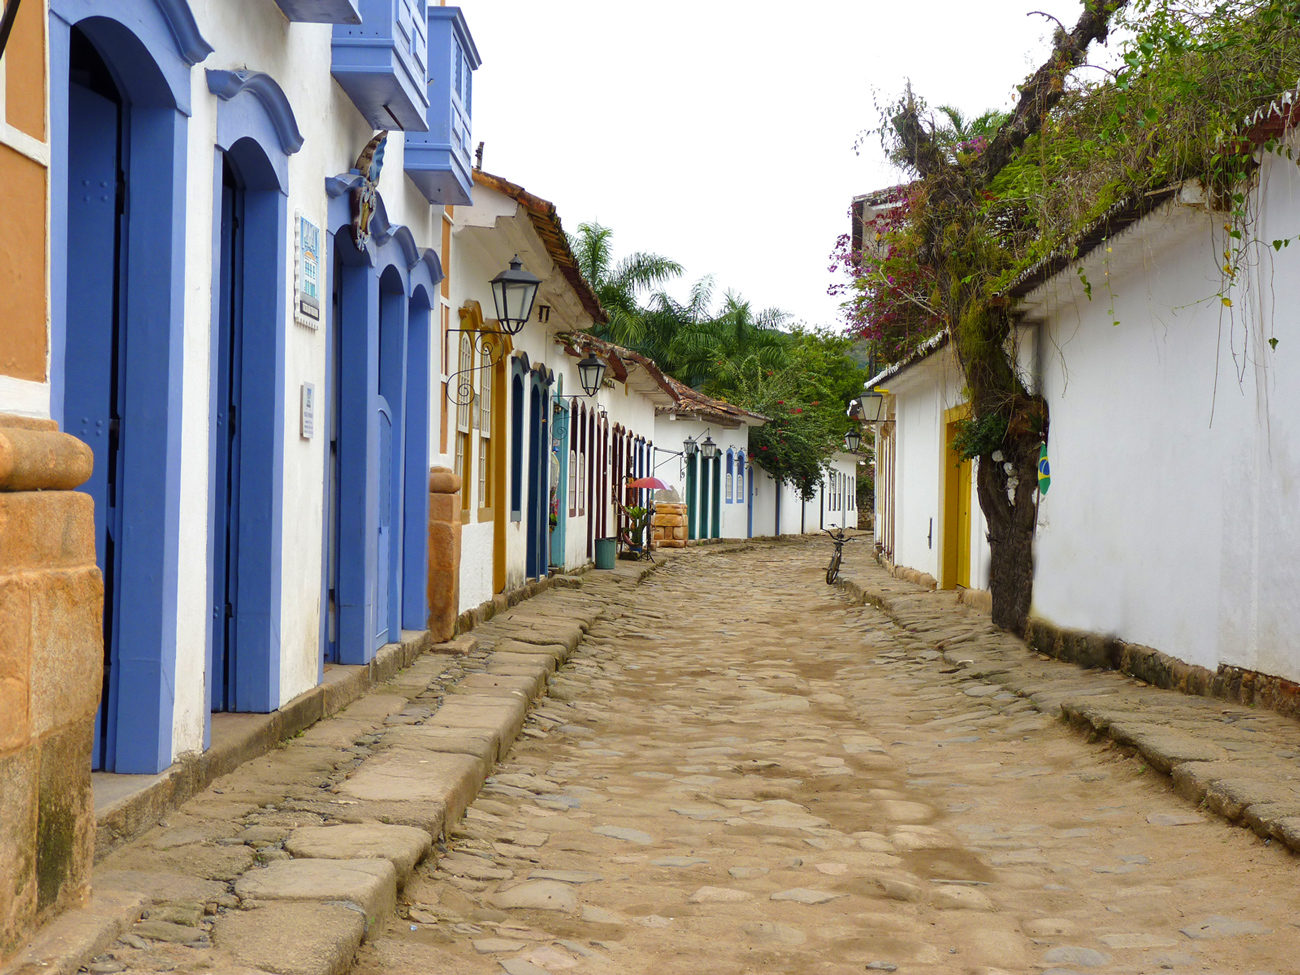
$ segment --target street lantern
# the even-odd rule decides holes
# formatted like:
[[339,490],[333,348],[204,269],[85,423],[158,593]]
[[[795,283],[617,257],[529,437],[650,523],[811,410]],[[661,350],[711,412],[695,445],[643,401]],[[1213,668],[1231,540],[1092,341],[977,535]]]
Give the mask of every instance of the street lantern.
[[700,446],[700,450],[703,457],[708,460],[714,459],[720,455],[720,449],[711,437],[706,437]]
[[509,268],[492,279],[491,285],[497,317],[507,334],[516,335],[529,319],[541,280],[524,269],[517,253],[510,262]]
[[864,424],[874,424],[885,420],[885,402],[884,397],[888,390],[874,389],[868,391],[858,398],[857,403],[859,407],[859,421]]
[[587,356],[578,363],[579,383],[588,397],[595,396],[601,387],[606,369],[606,363],[590,352]]
[[858,452],[861,442],[861,433],[856,429],[851,429],[845,434],[844,441],[847,452]]
[[693,457],[699,453],[700,445],[695,439],[687,439],[683,445],[683,451],[686,456]]

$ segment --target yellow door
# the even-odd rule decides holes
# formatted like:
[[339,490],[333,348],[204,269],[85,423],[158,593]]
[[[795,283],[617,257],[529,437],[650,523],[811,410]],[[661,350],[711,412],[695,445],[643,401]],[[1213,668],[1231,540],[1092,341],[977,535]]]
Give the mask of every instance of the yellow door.
[[972,461],[962,459],[953,446],[959,422],[968,413],[968,407],[962,406],[945,412],[945,439],[942,462],[943,472],[943,521],[940,581],[940,589],[970,588]]

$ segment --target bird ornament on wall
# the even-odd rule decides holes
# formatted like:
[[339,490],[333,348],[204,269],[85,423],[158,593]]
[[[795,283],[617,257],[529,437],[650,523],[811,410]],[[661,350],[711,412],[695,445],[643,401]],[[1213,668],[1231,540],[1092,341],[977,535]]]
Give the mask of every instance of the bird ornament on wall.
[[370,225],[378,199],[378,182],[381,174],[388,130],[381,130],[367,144],[358,158],[352,172],[362,177],[362,182],[353,188],[350,195],[351,233],[354,244],[359,251],[364,251],[370,239]]

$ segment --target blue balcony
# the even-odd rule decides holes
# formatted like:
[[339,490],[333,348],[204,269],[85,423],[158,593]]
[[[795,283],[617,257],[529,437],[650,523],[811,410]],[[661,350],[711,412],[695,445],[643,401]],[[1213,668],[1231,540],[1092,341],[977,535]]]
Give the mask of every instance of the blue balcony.
[[358,0],[275,0],[283,13],[292,22],[343,24],[360,24],[362,20],[357,5]]
[[331,73],[372,127],[422,132],[427,130],[426,114],[429,102],[426,86],[427,66],[426,0],[357,0],[362,20],[359,25],[336,25],[333,32]]
[[429,54],[428,92],[430,97],[427,132],[407,135],[405,142],[405,172],[432,205],[471,205],[473,180],[471,158],[472,76],[481,61],[460,7],[433,7],[427,11]]

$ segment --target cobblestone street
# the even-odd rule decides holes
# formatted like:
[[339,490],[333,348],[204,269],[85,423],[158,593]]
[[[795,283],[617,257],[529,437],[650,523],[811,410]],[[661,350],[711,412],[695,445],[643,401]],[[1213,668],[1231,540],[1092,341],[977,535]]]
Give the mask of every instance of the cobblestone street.
[[363,946],[356,972],[379,973],[794,973],[905,972],[1292,973],[1300,940],[1296,863],[1289,851],[1199,810],[1132,754],[1091,742],[996,683],[982,683],[885,617],[823,584],[825,545],[785,544],[732,554],[693,554],[674,560],[601,614],[529,719],[525,733],[455,829],[446,854],[418,869],[399,898],[398,918]]
[[157,823],[149,805],[120,802],[100,818],[93,904],[64,918],[6,973],[68,975],[149,972],[299,975],[562,975],[906,972],[1293,975],[1300,927],[1295,858],[1300,727],[1276,713],[1161,690],[1111,671],[1087,670],[1036,654],[945,594],[892,579],[860,549],[851,550],[842,589],[824,585],[825,543],[781,541],[670,554],[656,572],[633,562],[566,580],[484,620],[470,634],[436,646],[344,708],[223,776]]

